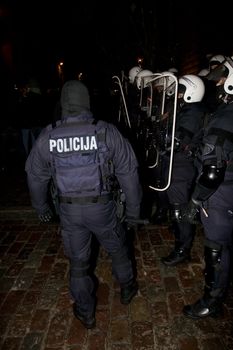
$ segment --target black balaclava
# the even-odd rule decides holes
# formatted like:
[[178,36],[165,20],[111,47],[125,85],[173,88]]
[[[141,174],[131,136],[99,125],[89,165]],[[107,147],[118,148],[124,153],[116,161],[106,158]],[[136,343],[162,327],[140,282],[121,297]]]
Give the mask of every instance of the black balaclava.
[[61,99],[62,115],[62,119],[64,119],[64,117],[72,116],[76,116],[80,114],[81,112],[90,110],[90,99],[88,90],[86,86],[81,82],[77,80],[70,80],[65,83],[61,91]]

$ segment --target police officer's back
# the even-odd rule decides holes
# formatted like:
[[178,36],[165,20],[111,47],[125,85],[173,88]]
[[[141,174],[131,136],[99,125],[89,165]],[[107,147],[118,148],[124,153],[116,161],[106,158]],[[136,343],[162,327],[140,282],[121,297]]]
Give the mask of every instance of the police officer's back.
[[73,308],[75,317],[81,321],[86,328],[93,328],[95,324],[95,306],[94,283],[89,272],[91,237],[92,231],[100,243],[111,256],[114,274],[121,287],[121,300],[122,304],[128,304],[137,292],[137,284],[125,242],[125,232],[116,215],[116,206],[111,187],[113,177],[116,176],[126,198],[126,216],[130,219],[138,219],[140,211],[141,191],[137,170],[138,164],[132,148],[128,141],[123,137],[115,126],[104,121],[96,121],[89,109],[90,105],[89,94],[85,85],[81,81],[71,80],[64,84],[61,94],[62,120],[57,122],[55,126],[49,125],[41,133],[26,162],[26,168],[32,203],[42,221],[46,221],[50,216],[50,211],[47,200],[47,190],[49,182],[52,177],[58,192],[61,229],[65,252],[70,261],[70,286],[71,294],[74,300]]

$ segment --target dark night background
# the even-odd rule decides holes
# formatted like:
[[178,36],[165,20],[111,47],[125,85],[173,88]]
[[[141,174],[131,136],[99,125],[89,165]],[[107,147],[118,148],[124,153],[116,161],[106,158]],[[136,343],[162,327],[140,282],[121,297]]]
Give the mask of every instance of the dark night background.
[[59,84],[57,66],[60,61],[64,62],[63,72],[65,79],[73,77],[78,72],[82,71],[90,83],[101,88],[107,85],[113,74],[119,74],[122,69],[127,73],[130,68],[137,64],[137,57],[141,55],[144,59],[144,67],[154,72],[167,69],[174,66],[182,73],[196,73],[207,64],[206,55],[211,53],[231,55],[233,51],[233,43],[231,37],[231,23],[228,3],[214,5],[208,1],[177,1],[167,0],[159,1],[143,0],[95,1],[91,0],[79,1],[26,1],[8,0],[0,3],[0,55],[1,95],[5,104],[7,103],[8,93],[12,86],[25,80],[32,76],[37,77],[42,85],[47,86]]

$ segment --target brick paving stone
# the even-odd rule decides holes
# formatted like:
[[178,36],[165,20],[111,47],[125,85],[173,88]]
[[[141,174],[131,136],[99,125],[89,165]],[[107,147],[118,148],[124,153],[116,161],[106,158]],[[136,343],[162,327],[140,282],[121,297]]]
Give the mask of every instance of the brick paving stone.
[[3,276],[5,277],[1,278],[1,292],[6,292],[10,291],[15,282],[15,279],[12,277],[7,277]]
[[112,343],[124,343],[126,344],[130,342],[130,338],[131,338],[130,334],[129,321],[124,319],[118,319],[116,320],[112,320],[110,324],[110,338]]
[[30,255],[25,263],[25,267],[36,268],[38,268],[40,266],[42,258],[43,258],[43,252],[39,251],[35,251],[35,249]]
[[211,337],[211,338],[204,339],[201,341],[201,345],[203,350],[228,350],[224,345],[220,339],[215,337]]
[[1,263],[2,267],[7,268],[9,268],[15,261],[15,257],[14,255],[10,255],[6,253],[5,254],[1,259]]
[[133,300],[130,305],[130,313],[132,322],[140,321],[144,322],[152,320],[151,319],[150,309],[148,303],[146,299],[139,296],[136,296]]
[[110,344],[110,345],[106,347],[106,350],[132,350],[132,349],[131,345],[125,344]]
[[20,314],[16,313],[9,323],[8,328],[8,336],[17,337],[24,337],[26,334],[30,324],[32,316],[31,313],[24,313]]
[[1,278],[6,274],[6,270],[8,269],[5,268],[0,268],[0,278]]
[[13,314],[11,317],[8,313],[8,315],[0,315],[0,336],[2,336],[3,337],[7,331],[7,328],[9,323],[13,317]]
[[41,291],[30,291],[30,290],[26,292],[17,310],[17,312],[22,313],[29,313],[33,311],[36,307],[41,295]]
[[49,272],[50,272],[51,267],[54,263],[55,257],[53,256],[44,256],[38,269],[38,272],[42,273]]
[[182,309],[183,309],[184,305],[183,295],[180,293],[170,293],[168,296],[168,305],[170,309],[170,313],[173,315],[175,315],[180,314]]
[[23,246],[24,246],[24,242],[15,242],[15,243],[11,245],[10,249],[8,249],[7,254],[17,255],[20,251]]
[[42,290],[46,283],[49,276],[49,272],[45,273],[38,272],[36,273],[35,273],[34,277],[31,282],[31,286],[30,284],[29,289],[36,290]]
[[158,345],[154,348],[156,349],[163,350],[180,350],[178,344],[178,339],[177,337],[173,337],[171,336],[170,327],[169,323],[165,325],[158,325],[157,328],[154,328],[155,338],[155,344]]
[[166,302],[157,302],[152,305],[151,306],[151,312],[153,320],[154,325],[160,325],[167,324],[169,318],[168,307]]
[[149,322],[134,322],[132,325],[132,349],[135,350],[142,350],[146,349],[149,350],[153,350],[154,348],[154,343],[153,328],[151,323]]
[[24,338],[24,339],[20,348],[20,350],[40,350],[41,348],[42,343],[43,339],[43,334],[34,332],[28,332]]
[[[103,333],[107,333],[108,331],[109,326],[110,322],[110,310],[106,309],[105,310],[101,310],[97,309],[96,312],[96,322],[98,329],[100,329]],[[114,318],[113,314],[112,317]]]
[[179,346],[180,350],[198,350],[200,349],[198,345],[197,339],[194,337],[184,337],[179,339]]
[[179,291],[179,286],[177,280],[177,278],[173,277],[164,277],[164,283],[166,292],[175,292]]
[[66,338],[65,342],[67,345],[68,346],[80,346],[80,349],[83,349],[82,348],[86,343],[87,342],[88,330],[85,329],[78,320],[73,317],[71,320],[71,324],[67,336],[66,334]]
[[42,309],[43,310],[37,309],[34,313],[34,314],[31,320],[30,329],[32,332],[36,332],[36,331],[40,332],[44,332],[46,331],[50,321],[50,310],[46,310]]
[[67,285],[62,288],[61,289],[59,292],[60,294],[58,298],[56,306],[56,310],[61,312],[62,311],[66,310],[70,308],[73,302],[71,298],[70,291],[69,293],[68,286],[68,282]]
[[109,296],[110,292],[109,285],[106,283],[100,283],[98,286],[97,292],[98,306],[98,307],[103,306],[105,306],[109,304]]
[[7,292],[3,293],[5,292],[0,292],[0,307],[1,305],[5,299],[7,295]]
[[64,313],[58,312],[60,313],[55,313],[50,322],[50,323],[46,340],[46,346],[60,346],[64,343],[67,332],[68,324],[69,326],[70,317],[70,313],[68,312],[62,312]]
[[190,271],[189,266],[185,267],[186,268],[181,268],[177,270],[178,274],[180,283],[183,288],[193,288],[194,285],[196,281],[196,279],[193,275],[192,271]]
[[5,245],[1,244],[0,247],[0,257],[4,256],[4,255],[8,250],[9,246],[7,245]]
[[9,292],[0,309],[0,314],[2,315],[9,314],[13,314],[17,309],[18,308],[21,301],[22,300],[25,293],[25,291],[15,291],[15,290]]
[[[149,269],[147,270],[145,275],[144,275],[146,279],[148,282],[148,283],[161,284],[162,280],[161,273],[160,274],[160,270],[159,268],[152,268],[154,269]],[[156,267],[156,263],[155,266]]]
[[151,284],[147,286],[147,297],[149,302],[153,304],[159,301],[161,302],[162,301],[166,302],[167,298],[166,292],[165,292],[164,288],[159,286],[155,286],[155,285],[151,283]]
[[35,273],[35,269],[31,268],[23,268],[20,273],[16,280],[15,281],[14,285],[12,286],[12,290],[27,290],[31,284],[32,281]]
[[38,302],[38,307],[42,309],[48,309],[54,307],[56,304],[58,296],[57,291],[44,289],[41,294],[40,298]]
[[16,262],[11,266],[9,267],[5,274],[5,276],[10,277],[17,277],[21,271],[24,266],[24,263],[22,262]]
[[23,338],[15,337],[7,337],[3,342],[3,344],[1,346],[1,350],[19,350],[20,348],[20,346],[23,340]]
[[120,318],[126,318],[128,316],[129,312],[128,307],[120,303],[120,293],[114,293],[116,294],[112,297],[111,314],[111,315],[113,319]]
[[87,350],[98,350],[102,349],[104,350],[106,347],[106,339],[104,335],[100,332],[96,333],[91,332],[89,336]]

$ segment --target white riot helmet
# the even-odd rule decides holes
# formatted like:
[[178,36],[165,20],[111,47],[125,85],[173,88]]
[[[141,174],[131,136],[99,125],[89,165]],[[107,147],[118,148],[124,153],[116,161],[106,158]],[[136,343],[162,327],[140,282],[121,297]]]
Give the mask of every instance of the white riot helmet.
[[203,77],[207,76],[209,73],[210,72],[209,69],[205,68],[203,69],[201,69],[198,74],[198,76]]
[[205,87],[204,83],[201,78],[196,75],[191,74],[189,75],[185,75],[180,78],[179,79],[179,91],[181,86],[185,87],[185,89],[183,99],[186,103],[200,102],[203,99],[205,91]]
[[129,71],[129,82],[130,84],[134,84],[135,80],[135,78],[140,71],[142,71],[142,68],[138,66],[136,66],[132,67]]
[[148,82],[152,79],[153,73],[152,71],[145,69],[143,70],[141,70],[137,75],[135,79],[136,79],[136,82],[138,89],[141,89],[143,85],[143,88],[147,86]]
[[[175,90],[175,74],[170,71],[163,71],[165,72],[161,72],[161,78],[155,80],[155,86],[162,86],[166,92],[166,93],[168,96],[172,96],[174,94]],[[173,77],[174,75],[174,79]]]
[[227,75],[228,73],[226,80],[224,84],[224,89],[227,94],[232,95],[233,95],[233,60],[230,58],[224,62],[224,65],[227,69]]
[[210,58],[209,63],[210,68],[214,69],[214,68],[218,66],[225,61],[225,56],[224,56],[220,54],[216,55],[214,55]]
[[178,75],[178,69],[174,67],[172,67],[168,69],[168,72],[175,73],[173,74]]
[[[212,70],[208,76],[208,79],[214,81],[216,84],[216,86],[223,86],[224,92],[229,95],[233,95],[233,61],[232,57],[226,57],[225,61],[223,63],[213,70]],[[222,78],[225,78],[225,82],[223,84]]]

